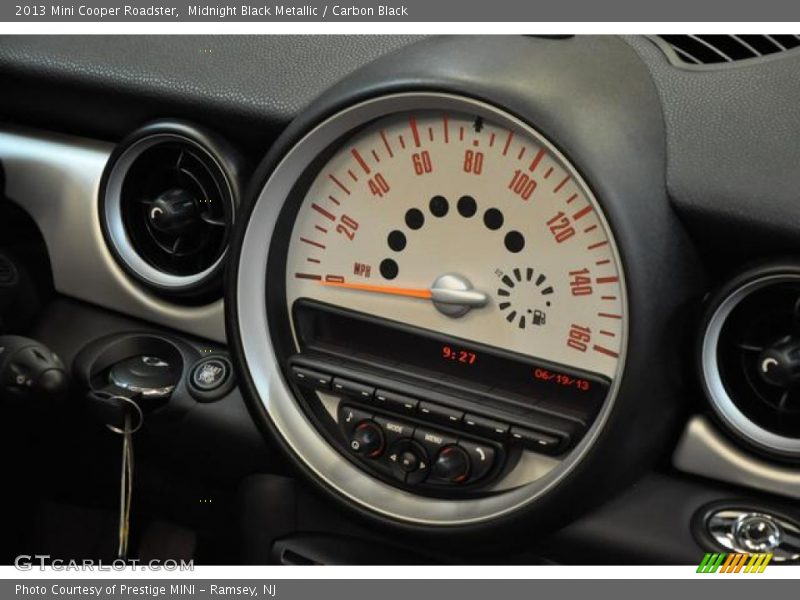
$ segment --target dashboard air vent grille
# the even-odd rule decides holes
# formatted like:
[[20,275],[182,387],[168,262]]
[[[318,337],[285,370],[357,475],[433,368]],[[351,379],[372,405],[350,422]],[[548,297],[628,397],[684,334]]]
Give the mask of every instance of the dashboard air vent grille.
[[681,60],[687,63],[696,65],[726,63],[760,57],[785,51],[800,46],[800,35],[748,35],[664,35],[660,36],[675,52]]
[[800,433],[800,387],[794,380],[780,381],[765,378],[763,364],[772,365],[769,348],[782,348],[792,340],[794,334],[800,333],[800,305],[800,284],[785,283],[760,290],[745,298],[729,317],[720,337],[719,356],[723,377],[731,393],[738,398],[739,406],[754,419],[768,428],[789,435]]
[[743,440],[771,453],[794,458],[800,458],[800,270],[789,268],[757,270],[733,281],[712,303],[704,334],[701,355],[703,383],[712,406],[722,421]]

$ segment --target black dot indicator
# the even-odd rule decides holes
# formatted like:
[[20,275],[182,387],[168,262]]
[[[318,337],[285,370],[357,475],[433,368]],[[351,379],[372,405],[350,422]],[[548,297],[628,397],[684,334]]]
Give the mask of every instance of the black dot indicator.
[[425,219],[423,213],[419,209],[413,208],[407,211],[405,216],[405,220],[406,224],[409,228],[413,230],[418,230],[424,225]]
[[391,259],[384,259],[380,264],[380,271],[382,276],[386,279],[391,280],[397,277],[399,271],[399,267],[395,261]]
[[484,223],[488,229],[492,230],[496,230],[502,227],[504,220],[503,214],[499,210],[495,208],[489,208],[484,214]]
[[457,207],[458,211],[461,216],[466,218],[470,218],[476,213],[477,209],[476,201],[470,196],[463,196],[458,200]]
[[431,199],[429,204],[429,208],[432,214],[437,217],[444,217],[448,213],[449,209],[449,204],[446,198],[437,195]]
[[523,236],[520,232],[516,231],[511,231],[506,234],[504,240],[505,246],[509,252],[516,253],[520,252],[524,248],[525,244],[525,240]]
[[387,242],[391,250],[398,252],[402,251],[406,247],[407,241],[406,237],[404,233],[398,230],[393,230],[388,236]]

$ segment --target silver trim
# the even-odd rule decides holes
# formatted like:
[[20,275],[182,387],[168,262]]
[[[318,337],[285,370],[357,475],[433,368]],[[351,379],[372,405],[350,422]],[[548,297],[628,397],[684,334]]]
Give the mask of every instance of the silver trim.
[[481,308],[488,304],[489,299],[486,293],[474,289],[468,279],[460,275],[454,274],[445,274],[438,277],[431,288],[431,299],[434,305],[442,314],[455,318],[462,317],[473,308]]
[[754,423],[742,412],[728,393],[722,380],[718,363],[718,345],[721,331],[728,317],[735,307],[750,294],[771,284],[800,281],[800,276],[789,274],[779,274],[760,277],[744,284],[736,289],[721,302],[710,318],[704,334],[701,352],[701,367],[706,393],[715,412],[732,428],[745,439],[757,445],[784,455],[800,455],[800,438],[792,438],[776,434]]
[[132,281],[113,258],[103,238],[98,216],[99,183],[113,147],[110,143],[7,127],[0,131],[0,156],[5,170],[7,195],[29,213],[37,224],[46,242],[53,272],[55,287],[59,293],[203,338],[225,343],[223,301],[219,300],[207,306],[190,307],[173,304],[151,294]]
[[[770,515],[763,513],[744,513],[737,518],[733,527],[733,535],[736,542],[747,550],[753,552],[761,552],[769,550],[775,550],[781,543],[783,539],[783,530]],[[756,534],[762,534],[763,538],[754,538],[750,529],[756,527]],[[719,518],[721,514],[714,515]]]
[[762,491],[800,499],[800,470],[774,464],[745,452],[731,442],[721,433],[704,416],[693,416],[685,429],[673,455],[673,465],[680,471]]
[[[180,290],[188,289],[201,283],[218,270],[227,253],[227,247],[213,264],[198,273],[183,276],[171,274],[157,269],[144,260],[135,249],[124,226],[121,203],[121,191],[128,172],[135,161],[147,150],[163,143],[175,142],[190,145],[210,159],[224,176],[224,170],[216,159],[205,147],[188,137],[172,133],[157,133],[138,140],[125,149],[113,164],[106,183],[104,209],[103,215],[110,240],[122,261],[145,282],[162,288]],[[229,198],[234,197],[229,182],[225,178]],[[234,208],[232,203],[230,209],[232,218]]]
[[[627,341],[627,318],[623,321],[622,351],[608,399],[584,438],[563,461],[537,480],[478,499],[450,500],[427,498],[403,491],[375,479],[353,465],[328,444],[308,419],[296,401],[280,370],[269,330],[264,297],[268,279],[267,268],[270,243],[280,211],[295,183],[321,151],[359,125],[395,112],[431,109],[463,111],[481,115],[534,136],[567,165],[572,164],[539,133],[519,120],[485,103],[453,95],[433,93],[409,93],[387,96],[367,101],[340,112],[316,127],[295,145],[277,166],[258,197],[245,233],[241,251],[237,281],[237,309],[244,356],[244,365],[249,371],[260,400],[279,433],[293,451],[319,479],[344,497],[369,510],[400,521],[439,526],[463,525],[490,520],[530,504],[559,484],[583,458],[600,433],[615,402],[623,368]],[[611,245],[616,263],[621,265],[616,246],[598,203],[578,173],[572,169],[572,175],[595,206]],[[627,315],[627,293],[621,271],[624,315]]]
[[176,385],[170,385],[159,388],[145,387],[138,386],[119,381],[112,372],[109,376],[110,383],[111,383],[122,389],[126,389],[134,393],[140,393],[145,398],[160,399],[171,395],[174,392]]
[[[705,525],[707,532],[720,547],[739,553],[774,553],[773,562],[796,562],[800,557],[800,531],[796,524],[785,519],[762,511],[755,511],[733,508],[717,509],[706,518]],[[745,526],[755,524],[766,531],[766,540],[750,540]]]

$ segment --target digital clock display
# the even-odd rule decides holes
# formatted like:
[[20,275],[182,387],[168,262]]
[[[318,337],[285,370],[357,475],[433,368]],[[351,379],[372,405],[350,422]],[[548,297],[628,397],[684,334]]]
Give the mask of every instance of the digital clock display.
[[476,362],[478,357],[476,352],[469,350],[459,348],[451,345],[446,344],[442,346],[441,357],[447,361],[452,361],[467,365],[474,365]]

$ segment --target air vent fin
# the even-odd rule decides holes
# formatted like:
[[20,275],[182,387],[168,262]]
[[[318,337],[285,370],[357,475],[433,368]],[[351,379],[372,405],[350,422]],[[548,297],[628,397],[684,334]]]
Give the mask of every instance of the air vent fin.
[[741,35],[659,35],[683,62],[695,65],[728,63],[770,55],[789,50],[800,46],[800,35],[762,35],[745,34]]
[[173,275],[185,276],[204,271],[213,265],[224,253],[230,219],[230,210],[224,181],[215,172],[215,167],[201,151],[190,144],[175,141],[162,143],[143,152],[129,169],[121,198],[124,223],[128,234],[140,255],[155,268]]

